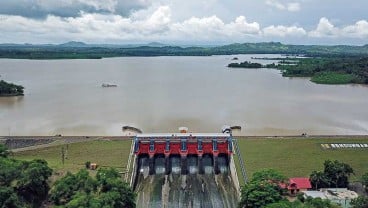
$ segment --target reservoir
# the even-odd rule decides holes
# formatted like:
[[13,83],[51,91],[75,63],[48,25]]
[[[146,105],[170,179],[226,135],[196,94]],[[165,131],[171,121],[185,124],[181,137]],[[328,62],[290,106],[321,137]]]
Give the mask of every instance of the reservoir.
[[[242,135],[299,135],[303,133],[312,134],[368,134],[368,87],[363,85],[320,85],[310,82],[308,78],[285,78],[275,69],[231,69],[226,67],[234,56],[184,57],[133,57],[111,58],[96,60],[28,60],[0,59],[0,79],[25,86],[25,97],[0,97],[0,135],[122,135],[121,127],[127,125],[137,127],[146,132],[177,132],[178,126],[187,126],[192,132],[218,132],[224,124],[242,126]],[[251,57],[282,57],[279,55],[236,55],[240,59],[234,62],[255,61],[265,64],[273,62],[265,60],[251,60]],[[118,85],[115,87],[101,87],[103,83]]]

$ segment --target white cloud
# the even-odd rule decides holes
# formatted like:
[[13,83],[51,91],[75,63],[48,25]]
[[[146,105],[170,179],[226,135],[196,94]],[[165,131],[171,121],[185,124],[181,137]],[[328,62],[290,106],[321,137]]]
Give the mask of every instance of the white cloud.
[[224,23],[221,19],[216,16],[210,16],[201,18],[193,17],[189,19],[182,22],[176,23],[172,25],[171,30],[177,36],[181,36],[184,38],[188,36],[199,39],[222,39],[230,37],[235,37],[250,36],[260,34],[260,25],[256,22],[249,23],[244,16],[239,16],[233,21],[227,24]]
[[292,12],[295,12],[300,11],[301,7],[299,2],[295,2],[285,3],[284,4],[276,0],[266,0],[266,5],[273,7],[279,10],[284,10]]
[[318,24],[316,29],[309,32],[309,35],[312,37],[335,37],[338,35],[339,31],[339,29],[334,26],[326,17],[322,17],[324,18],[321,18]]
[[324,18],[321,18],[315,30],[310,31],[309,34],[310,37],[321,38],[329,37],[340,38],[362,38],[360,39],[368,38],[368,21],[366,20],[361,20],[352,25],[348,25],[343,27],[337,27],[330,22],[327,18],[323,17]]
[[364,20],[359,20],[361,21],[357,21],[354,25],[350,25],[343,28],[342,31],[343,35],[347,37],[356,38],[368,38],[368,21]]
[[305,36],[307,33],[304,28],[299,27],[295,26],[291,26],[289,27],[280,25],[276,26],[272,25],[263,29],[263,32],[265,36],[283,37],[290,36],[300,37],[301,36]]
[[303,37],[324,38],[353,38],[362,40],[368,37],[368,22],[365,20],[361,20],[351,25],[336,27],[326,17],[321,18],[318,24],[314,30],[308,32],[303,27],[297,26],[273,25],[263,27],[257,22],[251,22],[247,20],[245,16],[239,16],[229,22],[225,22],[217,16],[197,17],[193,17],[179,21],[173,21],[170,6],[156,6],[143,11],[141,10],[133,13],[127,17],[111,13],[94,13],[80,12],[78,16],[74,17],[61,17],[53,15],[49,15],[44,19],[36,19],[13,15],[0,15],[0,40],[7,42],[31,42],[40,43],[60,42],[72,40],[101,43],[102,42],[119,42],[176,41],[198,42],[215,41],[237,42],[253,40],[277,40],[284,38],[290,39]]

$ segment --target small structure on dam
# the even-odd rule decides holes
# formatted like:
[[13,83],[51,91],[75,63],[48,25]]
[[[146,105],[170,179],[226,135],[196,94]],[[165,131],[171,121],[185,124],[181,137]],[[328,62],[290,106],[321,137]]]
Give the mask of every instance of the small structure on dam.
[[231,133],[208,134],[198,133],[176,133],[174,134],[140,134],[135,137],[134,142],[134,152],[135,156],[131,181],[131,185],[138,194],[137,207],[236,207],[239,199],[239,184],[234,163],[232,156],[233,152],[233,139]]

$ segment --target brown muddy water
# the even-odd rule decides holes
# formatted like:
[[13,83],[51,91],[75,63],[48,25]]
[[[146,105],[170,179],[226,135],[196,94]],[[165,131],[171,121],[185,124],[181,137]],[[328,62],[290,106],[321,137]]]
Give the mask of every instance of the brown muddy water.
[[[212,56],[210,57],[135,57],[113,58],[98,60],[20,60],[0,59],[0,78],[23,85],[26,89],[24,97],[0,97],[0,135],[122,135],[121,126],[128,125],[140,128],[145,132],[177,132],[177,126],[187,126],[192,132],[218,132],[224,124],[243,126],[242,135],[288,135],[305,133],[312,134],[368,134],[368,87],[360,85],[317,85],[304,78],[283,78],[278,71],[271,69],[230,69],[226,67],[234,56]],[[250,57],[279,57],[279,55],[237,55],[240,61],[251,60]],[[118,87],[102,88],[102,83],[116,84]],[[258,60],[265,64],[271,61]]]

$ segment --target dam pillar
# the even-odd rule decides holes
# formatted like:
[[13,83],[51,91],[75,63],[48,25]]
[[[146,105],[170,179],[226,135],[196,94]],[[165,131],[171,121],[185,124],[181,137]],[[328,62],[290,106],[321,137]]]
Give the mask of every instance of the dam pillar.
[[152,154],[152,157],[150,154],[149,161],[149,174],[151,175],[155,174],[155,158]]
[[199,174],[204,174],[203,160],[202,155],[199,155],[198,158],[198,170]]
[[165,157],[165,174],[168,175],[171,173],[171,167],[170,158],[167,154]]
[[220,173],[220,171],[218,161],[218,156],[215,156],[214,154],[213,158],[214,172],[216,175]]
[[181,173],[182,175],[186,175],[188,172],[187,156],[181,156]]

